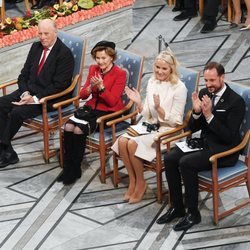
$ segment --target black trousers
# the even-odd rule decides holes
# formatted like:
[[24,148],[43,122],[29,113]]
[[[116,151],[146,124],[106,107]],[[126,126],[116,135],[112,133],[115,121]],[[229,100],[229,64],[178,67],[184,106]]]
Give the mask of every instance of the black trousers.
[[[198,209],[198,172],[203,170],[207,170],[211,169],[211,163],[209,162],[209,158],[212,154],[210,150],[208,149],[187,153],[183,153],[178,147],[174,147],[170,152],[165,155],[164,160],[166,176],[168,183],[170,193],[171,201],[173,205],[176,209],[182,209],[186,207],[191,210],[194,209]],[[183,180],[185,191],[185,203],[183,202],[182,185],[182,180]]]
[[[205,0],[204,6],[203,17],[201,17],[205,20],[212,21],[216,21],[216,18],[218,14],[219,6],[220,1],[218,0]],[[197,10],[197,0],[184,0],[184,5],[185,9],[187,9],[192,10],[196,12]]]
[[18,89],[10,94],[0,97],[0,140],[2,144],[6,145],[12,149],[11,144],[11,140],[14,136],[19,130],[23,123],[26,119],[32,118],[42,113],[42,110],[41,105],[37,104],[24,105],[18,106],[11,103],[14,101],[19,101],[20,99],[20,95],[22,94]]

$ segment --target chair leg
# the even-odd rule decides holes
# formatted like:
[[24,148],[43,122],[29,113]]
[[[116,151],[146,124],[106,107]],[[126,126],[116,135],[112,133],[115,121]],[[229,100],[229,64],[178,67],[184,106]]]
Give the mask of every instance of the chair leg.
[[214,224],[217,225],[219,220],[219,203],[218,201],[219,197],[218,190],[213,189],[213,212],[214,220]]
[[119,183],[118,176],[118,161],[116,157],[116,153],[113,152],[113,181],[114,187],[118,187],[118,181]]
[[99,153],[100,155],[100,164],[101,174],[100,178],[102,183],[106,183],[106,157],[105,150],[100,149]]
[[50,159],[49,154],[49,139],[48,132],[44,131],[43,133],[44,149],[44,157],[45,163],[49,163],[49,157]]
[[158,172],[156,173],[157,177],[157,201],[158,203],[162,203],[162,173],[160,172]]

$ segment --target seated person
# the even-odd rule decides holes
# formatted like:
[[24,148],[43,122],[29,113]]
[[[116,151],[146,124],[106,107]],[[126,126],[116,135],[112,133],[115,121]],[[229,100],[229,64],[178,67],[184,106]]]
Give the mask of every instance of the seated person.
[[[240,137],[239,130],[244,117],[245,109],[245,103],[241,96],[234,92],[228,85],[224,83],[224,77],[225,71],[223,66],[216,62],[209,62],[204,69],[204,76],[206,87],[198,93],[194,92],[192,95],[193,111],[189,124],[189,128],[193,133],[201,130],[200,141],[202,150],[185,153],[176,146],[170,152],[166,154],[164,159],[166,176],[170,193],[171,205],[166,213],[157,220],[158,224],[168,223],[179,217],[183,217],[173,228],[175,231],[186,230],[201,222],[201,216],[198,207],[198,171],[211,170],[211,163],[208,159],[213,155],[228,150],[236,146],[240,141]],[[239,156],[239,152],[219,160],[219,167],[225,167],[233,165],[237,162]],[[182,186],[183,181],[185,192],[185,206],[183,201]]]
[[91,116],[85,124],[80,121],[77,122],[70,119],[65,125],[64,130],[64,167],[62,172],[57,179],[60,183],[62,180],[64,184],[67,185],[74,183],[77,179],[81,177],[81,163],[84,154],[87,136],[97,129],[96,119],[102,116],[119,110],[125,107],[122,101],[122,96],[126,82],[126,72],[114,64],[116,57],[115,43],[108,41],[100,41],[95,45],[91,51],[91,54],[97,64],[90,66],[88,75],[85,84],[81,90],[80,94],[80,98],[85,100],[92,96],[86,103],[85,105],[92,108],[91,112]]
[[[42,107],[38,100],[46,96],[61,92],[69,86],[72,80],[74,65],[74,59],[71,51],[57,36],[57,30],[54,21],[47,19],[43,19],[38,25],[38,34],[40,41],[33,43],[23,68],[18,78],[18,89],[10,94],[0,97],[0,168],[17,163],[19,159],[11,144],[11,140],[19,130],[25,120],[31,118],[38,116],[42,113]],[[53,110],[52,106],[55,101],[50,101],[48,104],[48,110]],[[57,102],[71,97],[68,95],[56,100]]]
[[[177,74],[177,63],[176,59],[172,53],[168,51],[162,51],[156,58],[154,62],[153,75],[148,81],[146,97],[143,105],[142,99],[139,93],[136,89],[125,88],[125,92],[130,100],[136,103],[138,109],[147,122],[154,124],[159,124],[159,131],[161,132],[175,128],[178,125],[182,124],[185,104],[186,102],[187,90],[184,84],[179,78]],[[118,138],[112,147],[115,152],[120,155],[129,175],[129,186],[124,196],[124,200],[130,203],[136,203],[141,201],[146,190],[147,186],[144,176],[143,160],[152,161],[156,155],[155,149],[153,143],[153,139],[157,131],[152,131],[151,133],[134,137],[125,134]]]

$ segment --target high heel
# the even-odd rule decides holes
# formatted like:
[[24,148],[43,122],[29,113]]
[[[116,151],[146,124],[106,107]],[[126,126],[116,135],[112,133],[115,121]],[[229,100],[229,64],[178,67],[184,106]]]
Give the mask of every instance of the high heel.
[[135,197],[131,196],[128,203],[131,204],[137,203],[141,201],[143,197],[146,192],[147,188],[147,184],[145,184],[144,188],[139,197]]
[[248,26],[245,25],[240,28],[240,31],[245,31],[250,30],[250,24],[246,25]]

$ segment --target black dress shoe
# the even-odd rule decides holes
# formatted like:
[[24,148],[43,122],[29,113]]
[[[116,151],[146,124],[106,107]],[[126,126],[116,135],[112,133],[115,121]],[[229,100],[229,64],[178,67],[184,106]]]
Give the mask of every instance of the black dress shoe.
[[205,23],[205,24],[201,30],[200,33],[208,33],[212,31],[216,28],[217,25],[216,22],[209,22]]
[[197,15],[197,12],[192,12],[184,10],[183,12],[182,10],[182,13],[176,16],[175,16],[173,20],[176,21],[180,21],[195,17],[197,17],[198,13]]
[[32,10],[40,9],[44,7],[45,3],[45,1],[41,0],[39,1],[35,4],[32,6],[31,7]]
[[19,160],[19,159],[15,151],[11,152],[5,152],[1,154],[0,163],[0,168],[3,168],[9,165],[14,164],[20,161]]
[[179,231],[186,230],[190,229],[192,226],[201,222],[201,216],[199,212],[198,213],[194,215],[195,214],[187,213],[185,216],[185,217],[180,220],[173,228],[175,231]]
[[172,12],[183,11],[184,9],[185,8],[181,5],[175,5],[173,9],[172,8]]
[[76,172],[70,172],[66,175],[64,175],[63,180],[63,184],[66,185],[70,185],[76,182],[77,179],[81,178],[82,172],[81,174],[81,169],[76,169],[78,170],[73,170]]
[[65,177],[65,173],[63,170],[57,178],[56,181],[59,182],[63,182]]
[[170,207],[166,213],[159,218],[156,222],[159,224],[169,223],[170,222],[176,218],[179,218],[184,216],[185,215],[185,211],[184,210],[180,211],[176,210],[174,207]]

